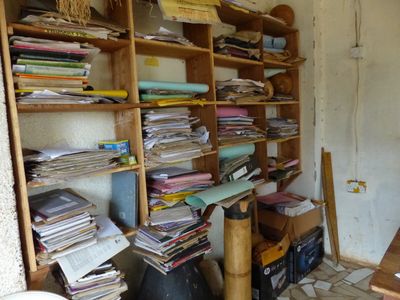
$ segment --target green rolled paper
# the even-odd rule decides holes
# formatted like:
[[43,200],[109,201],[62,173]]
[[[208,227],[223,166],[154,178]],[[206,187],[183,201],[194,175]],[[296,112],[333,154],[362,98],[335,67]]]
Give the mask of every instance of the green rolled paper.
[[177,99],[189,99],[193,98],[193,95],[189,94],[184,94],[166,95],[157,95],[145,94],[141,94],[140,96],[140,100],[145,101],[156,101],[160,100]]
[[252,182],[245,180],[237,180],[213,187],[207,190],[186,197],[185,201],[186,203],[195,207],[203,208],[211,204],[213,204],[228,198],[239,194],[249,190],[254,189],[254,185]]
[[149,90],[154,89],[163,90],[167,90],[186,91],[198,93],[205,93],[209,91],[209,87],[207,84],[189,83],[168,82],[162,81],[139,81],[138,88],[139,86],[139,90]]
[[253,144],[244,144],[246,145],[241,145],[232,147],[224,148],[219,151],[219,159],[230,159],[245,155],[250,155],[254,154],[255,150],[255,145]]

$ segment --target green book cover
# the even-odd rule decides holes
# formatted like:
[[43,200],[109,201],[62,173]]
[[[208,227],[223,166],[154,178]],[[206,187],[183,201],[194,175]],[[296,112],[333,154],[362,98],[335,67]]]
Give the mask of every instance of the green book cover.
[[18,65],[26,65],[47,66],[61,67],[72,68],[77,68],[90,70],[91,65],[87,63],[72,62],[52,61],[41,60],[25,59],[18,59],[17,62]]

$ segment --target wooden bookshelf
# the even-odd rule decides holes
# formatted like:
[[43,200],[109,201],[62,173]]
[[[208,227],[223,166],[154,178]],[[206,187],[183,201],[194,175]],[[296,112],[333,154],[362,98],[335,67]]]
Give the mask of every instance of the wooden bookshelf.
[[251,144],[255,144],[264,142],[267,140],[262,138],[263,139],[258,139],[241,142],[233,143],[228,143],[220,145],[219,144],[219,149],[227,148],[232,147],[243,145]]
[[267,139],[267,143],[284,143],[291,140],[299,139],[300,137],[300,135],[298,135],[294,136],[285,138],[271,139],[272,138]]
[[213,55],[214,57],[214,65],[220,67],[230,68],[234,68],[238,69],[256,66],[262,66],[262,62],[248,59],[241,58],[214,53]]
[[117,111],[121,111],[136,107],[132,104],[23,104],[17,103],[17,108],[19,113],[23,113],[58,112],[82,112],[105,111],[110,111],[108,112]]
[[289,68],[293,68],[293,65],[289,63],[278,61],[270,59],[265,59],[264,57],[263,63],[265,68],[285,68],[285,69]]

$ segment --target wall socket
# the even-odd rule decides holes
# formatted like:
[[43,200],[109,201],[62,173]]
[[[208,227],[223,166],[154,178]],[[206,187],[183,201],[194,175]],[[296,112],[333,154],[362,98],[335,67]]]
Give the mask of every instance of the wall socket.
[[358,46],[350,49],[350,54],[351,58],[357,59],[361,59],[365,58],[365,48],[362,46]]

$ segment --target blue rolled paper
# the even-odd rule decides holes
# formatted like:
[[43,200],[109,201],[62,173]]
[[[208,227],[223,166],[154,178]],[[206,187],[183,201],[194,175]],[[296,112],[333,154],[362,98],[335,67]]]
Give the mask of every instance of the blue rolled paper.
[[237,195],[246,191],[254,189],[254,185],[252,182],[245,180],[237,180],[213,187],[207,190],[186,197],[185,201],[186,203],[195,207],[204,208],[207,206]]
[[209,87],[207,84],[189,83],[168,82],[164,81],[139,81],[138,88],[139,86],[139,90],[152,90],[150,89],[164,90],[185,91],[197,93],[205,93],[209,91]]

